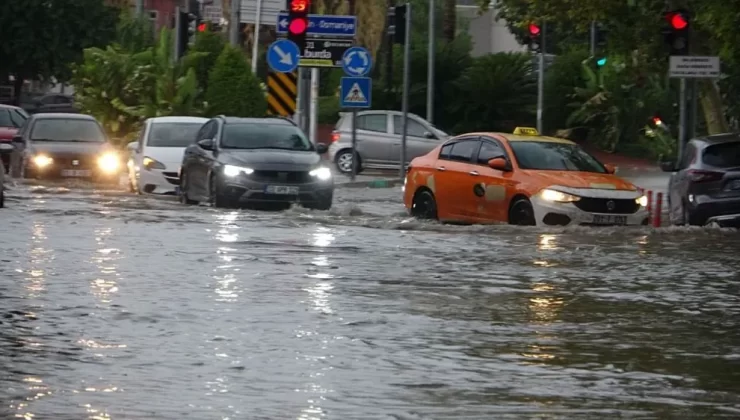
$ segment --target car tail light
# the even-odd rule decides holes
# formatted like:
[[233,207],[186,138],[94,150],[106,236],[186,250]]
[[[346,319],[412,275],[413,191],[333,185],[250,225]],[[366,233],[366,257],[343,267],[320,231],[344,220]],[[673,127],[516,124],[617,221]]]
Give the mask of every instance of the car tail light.
[[340,133],[336,131],[333,131],[331,135],[331,142],[333,143],[339,141],[340,137]]
[[706,182],[717,181],[722,179],[724,174],[720,172],[709,171],[699,170],[688,170],[687,174],[690,180],[694,182]]

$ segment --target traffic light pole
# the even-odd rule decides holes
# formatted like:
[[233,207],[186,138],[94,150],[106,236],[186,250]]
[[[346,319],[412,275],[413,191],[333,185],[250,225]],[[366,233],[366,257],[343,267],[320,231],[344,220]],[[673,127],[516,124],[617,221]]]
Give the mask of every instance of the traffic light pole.
[[596,21],[592,21],[590,27],[590,55],[595,58],[596,50]]
[[687,141],[687,115],[686,104],[687,100],[686,93],[686,81],[685,77],[680,79],[679,116],[679,124],[678,147],[678,159],[682,158],[684,148]]
[[541,134],[543,131],[543,113],[544,91],[545,56],[546,46],[546,32],[547,26],[546,22],[543,22],[542,27],[540,51],[539,57],[538,80],[537,112],[537,129]]
[[427,94],[427,119],[429,123],[433,123],[434,115],[434,97],[435,57],[435,16],[436,12],[435,7],[435,0],[429,0],[429,24],[428,47],[428,71]]
[[401,180],[405,179],[405,164],[407,153],[408,112],[409,104],[410,70],[410,45],[411,23],[411,5],[408,1],[406,4],[406,21],[404,49],[404,62],[403,85],[402,110],[403,116],[403,126],[401,148],[401,153],[399,167],[399,175]]
[[239,43],[239,35],[241,0],[232,0],[231,3],[230,15],[229,28],[229,40],[231,45],[237,46]]
[[176,62],[180,59],[179,55],[182,47],[182,43],[186,40],[182,40],[180,35],[181,31],[181,27],[184,23],[181,18],[182,17],[181,8],[176,6],[175,11],[175,32],[174,30],[175,38],[175,44],[173,54],[173,61]]
[[258,50],[259,42],[259,37],[261,20],[262,4],[263,0],[257,0],[257,8],[256,13],[254,33],[252,51],[251,67],[253,75],[257,73]]

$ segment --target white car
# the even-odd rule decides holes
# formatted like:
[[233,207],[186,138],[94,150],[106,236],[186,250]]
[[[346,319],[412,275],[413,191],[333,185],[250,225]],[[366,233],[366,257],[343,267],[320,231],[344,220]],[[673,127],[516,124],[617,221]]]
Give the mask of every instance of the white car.
[[129,184],[131,192],[155,194],[175,194],[179,185],[179,172],[185,148],[194,142],[199,130],[208,119],[196,117],[157,117],[146,120],[137,141],[131,142],[128,146],[130,157],[128,162]]

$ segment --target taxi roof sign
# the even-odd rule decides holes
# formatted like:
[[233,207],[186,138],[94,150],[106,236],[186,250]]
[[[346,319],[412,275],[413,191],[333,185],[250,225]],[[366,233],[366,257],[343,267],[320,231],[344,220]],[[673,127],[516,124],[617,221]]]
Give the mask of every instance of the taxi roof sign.
[[513,134],[518,135],[523,135],[538,136],[539,134],[538,130],[534,128],[530,127],[516,127],[513,133]]

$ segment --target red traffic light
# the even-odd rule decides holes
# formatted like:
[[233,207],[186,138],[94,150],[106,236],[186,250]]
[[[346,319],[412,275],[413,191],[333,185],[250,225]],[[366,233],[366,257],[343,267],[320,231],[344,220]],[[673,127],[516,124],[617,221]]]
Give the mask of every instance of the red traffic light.
[[307,20],[303,18],[296,18],[291,21],[288,29],[291,34],[299,35],[305,33],[308,27]]
[[310,0],[291,0],[290,5],[290,11],[295,12],[306,12],[309,10],[311,2]]
[[541,31],[539,26],[533,23],[531,23],[528,28],[530,36],[535,37],[539,35]]
[[197,28],[198,32],[205,32],[207,29],[207,24],[205,23],[200,23]]
[[653,123],[657,126],[661,125],[662,123],[662,119],[660,117],[656,116],[652,118]]
[[683,14],[679,12],[671,12],[667,14],[666,19],[674,30],[683,30],[687,28],[688,24],[688,18]]

